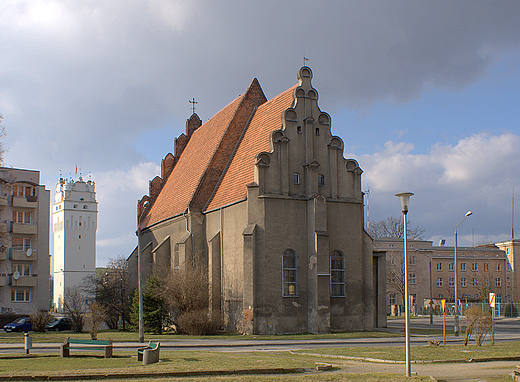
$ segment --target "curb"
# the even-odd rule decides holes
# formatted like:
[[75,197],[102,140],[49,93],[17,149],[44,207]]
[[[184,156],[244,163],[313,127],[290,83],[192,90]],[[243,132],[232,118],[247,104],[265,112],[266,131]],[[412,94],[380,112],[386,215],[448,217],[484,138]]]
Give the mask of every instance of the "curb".
[[0,381],[31,381],[35,380],[58,381],[100,379],[109,379],[118,378],[123,379],[132,378],[185,377],[215,376],[218,375],[234,375],[287,374],[302,373],[307,370],[303,368],[275,368],[271,369],[248,369],[226,370],[219,370],[172,372],[134,373],[116,373],[94,374],[81,374],[59,375],[47,375],[43,374],[33,375],[20,375],[0,376]]

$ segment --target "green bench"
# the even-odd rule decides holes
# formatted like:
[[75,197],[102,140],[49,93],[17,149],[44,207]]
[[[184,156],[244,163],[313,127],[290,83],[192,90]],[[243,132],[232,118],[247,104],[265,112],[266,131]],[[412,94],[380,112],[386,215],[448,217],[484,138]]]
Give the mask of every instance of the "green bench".
[[104,358],[111,358],[113,353],[113,345],[111,340],[98,340],[78,339],[68,338],[60,347],[60,353],[61,357],[66,357],[70,356],[70,349],[79,350],[104,350]]
[[160,342],[154,343],[150,340],[149,343],[146,347],[137,349],[137,353],[138,361],[143,361],[143,365],[147,365],[149,364],[158,362],[159,360]]

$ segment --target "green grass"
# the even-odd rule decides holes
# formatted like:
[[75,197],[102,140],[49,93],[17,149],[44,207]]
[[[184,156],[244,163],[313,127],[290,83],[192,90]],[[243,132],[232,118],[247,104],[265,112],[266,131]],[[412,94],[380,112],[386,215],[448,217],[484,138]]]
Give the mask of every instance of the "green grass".
[[[352,332],[315,335],[311,334],[277,335],[257,335],[223,334],[211,336],[194,336],[171,334],[165,334],[157,335],[145,333],[145,340],[164,340],[168,341],[173,340],[206,339],[218,339],[223,340],[227,339],[236,340],[297,340],[320,339],[339,339],[362,338],[372,338],[401,337],[403,334],[380,331],[368,332],[370,331],[356,331]],[[79,333],[68,332],[50,332],[40,333],[30,332],[30,335],[33,339],[33,343],[50,343],[63,342],[67,337],[76,338],[90,338],[89,332]],[[138,342],[138,333],[134,332],[125,332],[114,330],[103,330],[98,333],[98,339],[111,339],[115,342]],[[0,343],[24,343],[24,333],[10,333],[0,332]]]
[[[415,346],[411,348],[411,360],[449,360],[486,358],[509,357],[513,357],[520,356],[520,340],[513,342],[504,342],[493,345],[489,344],[485,344],[481,346],[471,345],[467,346],[457,345],[437,346]],[[355,357],[360,357],[381,359],[401,361],[405,361],[405,353],[403,347],[345,347],[343,348],[327,348],[297,351],[301,354],[313,353],[327,355],[337,355]]]

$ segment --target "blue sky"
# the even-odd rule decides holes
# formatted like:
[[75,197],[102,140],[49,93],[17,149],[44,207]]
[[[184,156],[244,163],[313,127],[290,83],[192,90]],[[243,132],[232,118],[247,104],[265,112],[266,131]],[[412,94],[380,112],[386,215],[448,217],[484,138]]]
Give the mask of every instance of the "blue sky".
[[192,108],[188,101],[196,97],[198,114],[204,122],[244,91],[256,76],[269,99],[293,85],[305,54],[314,73],[313,84],[320,96],[318,105],[332,116],[332,132],[345,140],[345,157],[357,159],[363,171],[363,188],[370,187],[370,220],[378,220],[400,213],[395,193],[405,190],[415,193],[410,202],[410,222],[425,228],[425,239],[446,238],[452,245],[453,229],[470,208],[474,213],[459,229],[459,244],[468,245],[508,239],[511,231],[511,194],[513,187],[520,193],[520,22],[520,1],[460,1],[360,0],[320,2],[303,0],[275,2],[192,0],[127,0],[123,2],[46,0],[4,0],[0,5],[3,20],[0,26],[0,109],[8,135],[4,139],[7,166],[40,170],[42,182],[53,191],[60,174],[73,173],[77,164],[85,176],[90,172],[96,184],[99,204],[97,253],[99,266],[118,256],[127,256],[135,245],[136,201],[147,192],[148,181],[160,173],[160,160],[173,148],[173,139],[183,131]]

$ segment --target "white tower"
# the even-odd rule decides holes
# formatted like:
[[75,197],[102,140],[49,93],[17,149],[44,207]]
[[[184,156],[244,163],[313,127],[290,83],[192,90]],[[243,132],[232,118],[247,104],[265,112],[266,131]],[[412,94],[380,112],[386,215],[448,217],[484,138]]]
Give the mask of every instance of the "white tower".
[[54,246],[54,288],[53,303],[56,310],[61,311],[66,288],[80,284],[86,276],[95,275],[96,257],[97,202],[95,196],[95,183],[91,181],[85,182],[81,176],[78,181],[61,179],[57,185],[54,203],[52,208],[53,218]]

